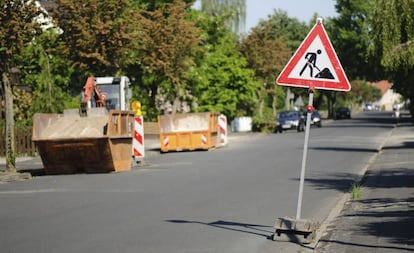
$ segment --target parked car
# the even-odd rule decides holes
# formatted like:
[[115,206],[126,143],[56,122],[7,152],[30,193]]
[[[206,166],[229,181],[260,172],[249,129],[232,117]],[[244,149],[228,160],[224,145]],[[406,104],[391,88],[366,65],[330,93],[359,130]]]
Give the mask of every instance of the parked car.
[[[314,110],[311,115],[311,126],[322,127],[322,120],[320,114],[318,110]],[[307,112],[304,112],[304,120],[306,124],[307,118]]]
[[374,107],[373,106],[371,103],[365,103],[364,108],[363,106],[363,111],[372,111]]
[[300,111],[292,110],[287,110],[285,111],[281,111],[278,115],[276,124],[277,122],[276,132],[282,133],[283,131],[288,130],[295,129],[299,132],[304,131],[305,127],[305,121],[303,115]]
[[335,114],[335,119],[350,119],[351,117],[351,110],[349,108],[345,107],[340,107],[336,109]]

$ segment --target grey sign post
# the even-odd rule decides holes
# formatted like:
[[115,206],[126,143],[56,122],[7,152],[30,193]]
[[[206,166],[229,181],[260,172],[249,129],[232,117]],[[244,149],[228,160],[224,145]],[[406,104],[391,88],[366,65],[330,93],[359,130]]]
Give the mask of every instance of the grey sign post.
[[315,89],[319,89],[341,91],[349,91],[351,87],[322,24],[322,19],[319,17],[316,23],[285,67],[275,81],[278,85],[309,88],[309,99],[307,107],[305,138],[304,145],[300,178],[296,217],[294,218],[285,217],[277,219],[274,226],[275,232],[274,239],[284,233],[289,234],[288,238],[295,238],[295,241],[302,241],[297,237],[292,237],[292,235],[303,235],[305,239],[301,242],[310,243],[316,238],[316,231],[318,227],[318,223],[310,220],[302,219],[302,204],[307,158],[311,116],[314,110],[313,103],[313,94]]
[[[300,176],[300,180],[298,198],[296,214],[296,219],[299,220],[301,219],[301,213],[303,194],[304,183],[306,167],[308,146],[310,129],[310,125],[312,112],[311,110],[307,110],[307,114],[305,134],[304,146],[303,150],[302,163]],[[313,92],[311,89],[309,92],[309,96],[308,109],[313,108]]]

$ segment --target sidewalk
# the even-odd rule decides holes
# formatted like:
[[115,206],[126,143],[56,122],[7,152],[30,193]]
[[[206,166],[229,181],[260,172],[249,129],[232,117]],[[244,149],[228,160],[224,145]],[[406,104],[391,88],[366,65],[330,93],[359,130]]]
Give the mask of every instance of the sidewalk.
[[394,129],[377,158],[368,170],[362,182],[361,199],[347,202],[339,216],[329,225],[327,233],[321,238],[314,252],[321,253],[351,253],[414,252],[414,125],[408,123],[401,123]]

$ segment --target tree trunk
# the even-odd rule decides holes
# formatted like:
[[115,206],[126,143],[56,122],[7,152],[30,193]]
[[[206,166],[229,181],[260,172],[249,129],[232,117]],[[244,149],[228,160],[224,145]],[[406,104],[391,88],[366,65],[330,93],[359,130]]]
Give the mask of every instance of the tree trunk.
[[277,114],[277,94],[273,93],[275,94],[272,94],[272,108],[273,116],[275,116],[276,118]]
[[264,102],[263,93],[266,93],[264,92],[266,91],[260,90],[256,93],[258,93],[259,101],[259,109],[258,114],[260,118],[262,117],[263,113]]
[[289,111],[290,107],[291,94],[289,86],[286,91],[285,103],[285,107],[287,111],[288,109]]
[[2,75],[2,86],[4,94],[5,106],[6,131],[6,170],[10,172],[16,172],[16,159],[15,146],[14,119],[13,102],[12,85],[11,85],[9,73],[4,72]]
[[334,91],[330,91],[332,92],[327,92],[326,95],[328,99],[328,118],[334,119],[335,118],[334,105],[335,107],[336,97],[336,92]]

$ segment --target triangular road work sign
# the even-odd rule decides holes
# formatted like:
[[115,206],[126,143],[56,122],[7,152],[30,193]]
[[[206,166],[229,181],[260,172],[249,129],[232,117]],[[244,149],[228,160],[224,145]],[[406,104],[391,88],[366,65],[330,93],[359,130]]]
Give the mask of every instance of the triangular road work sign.
[[330,41],[320,19],[318,21],[309,33],[278,77],[276,80],[276,84],[287,86],[301,87],[313,89],[320,89],[342,91],[349,91],[351,87]]

